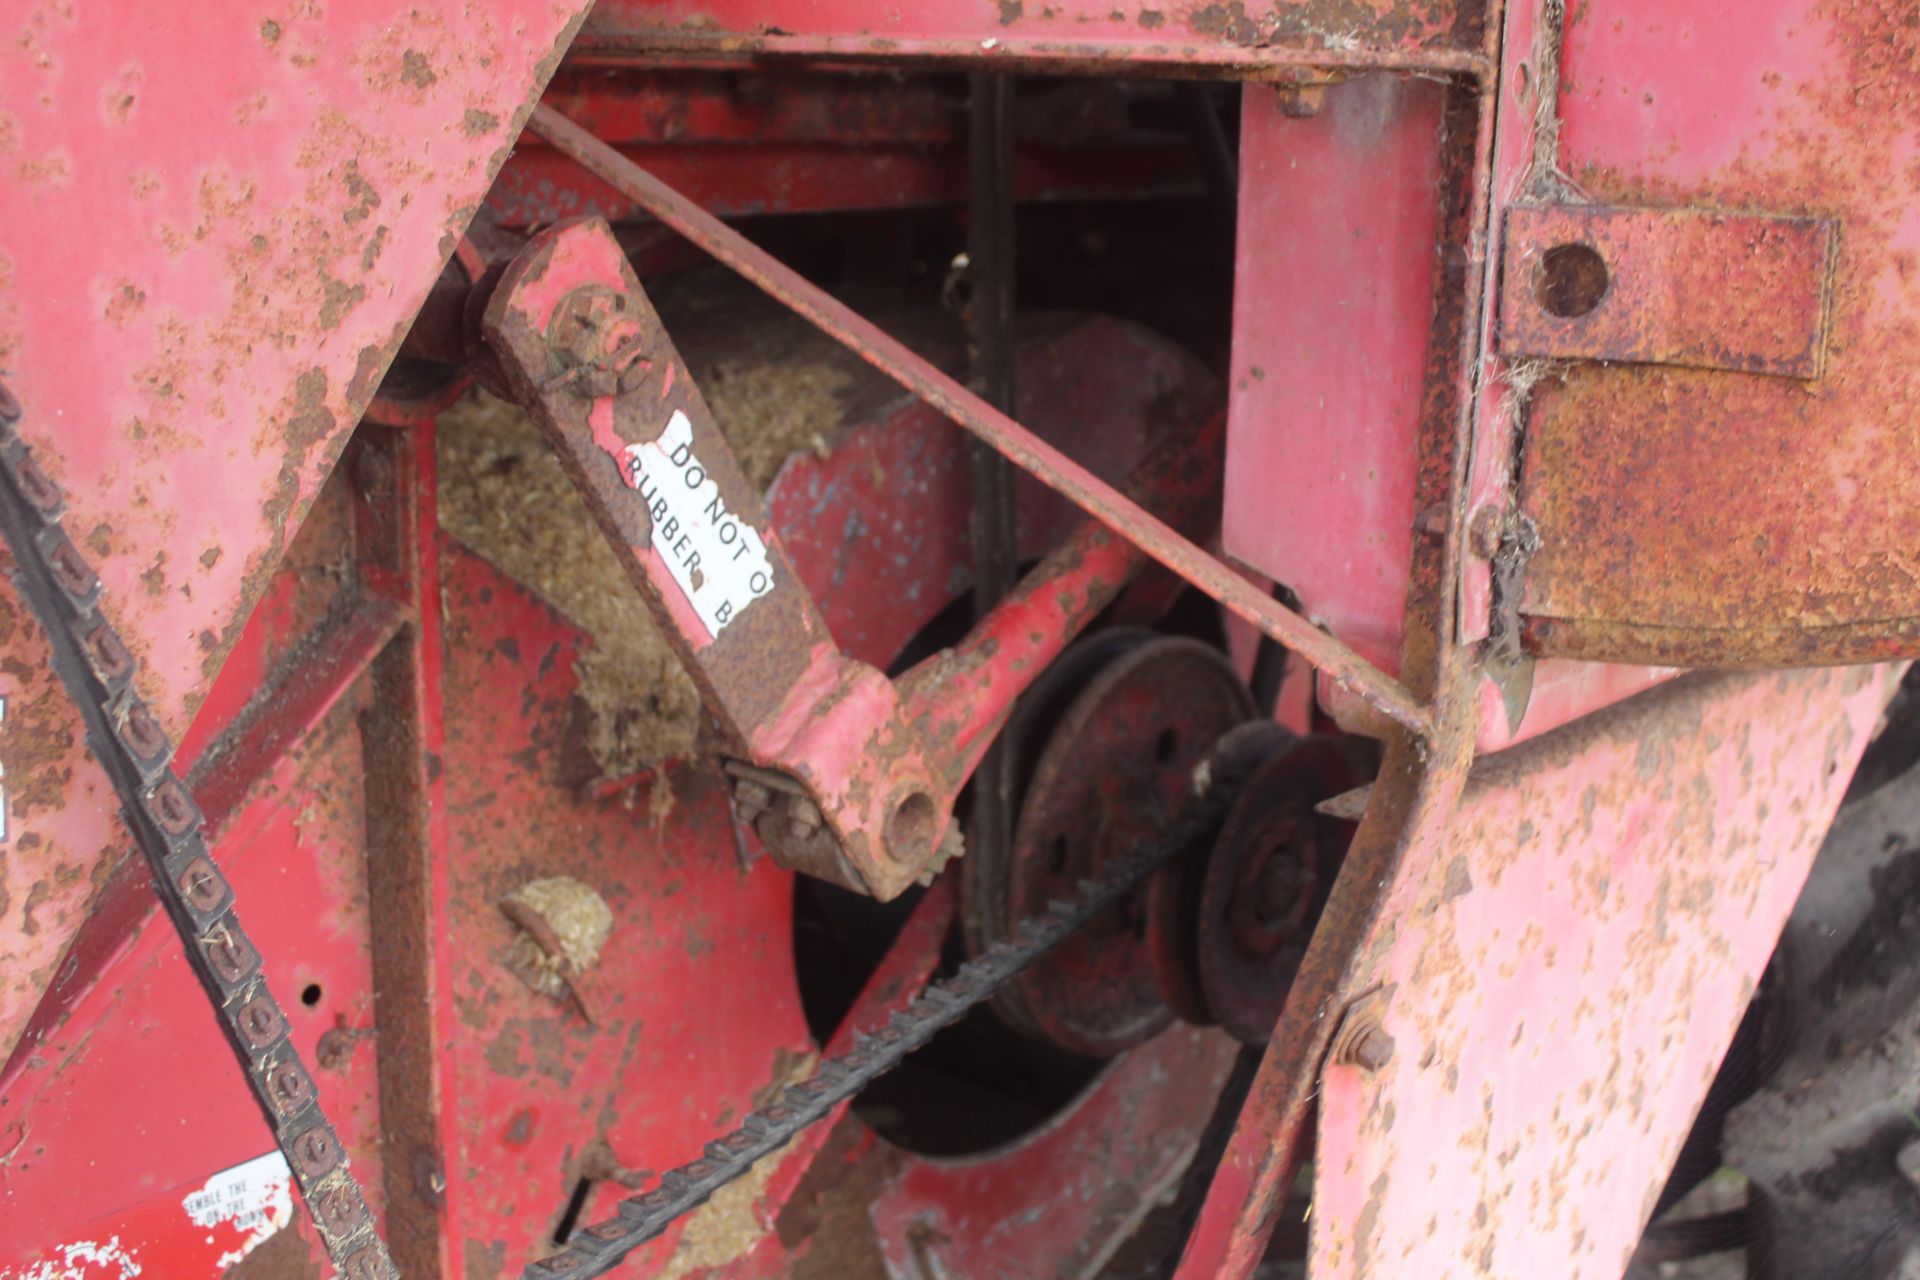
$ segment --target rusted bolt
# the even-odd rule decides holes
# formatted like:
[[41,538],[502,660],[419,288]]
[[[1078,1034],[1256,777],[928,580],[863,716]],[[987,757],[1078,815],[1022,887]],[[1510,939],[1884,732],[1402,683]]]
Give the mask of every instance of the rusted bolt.
[[367,1036],[367,1032],[356,1032],[343,1027],[335,1027],[322,1034],[316,1046],[315,1055],[317,1064],[324,1070],[343,1070],[349,1065],[357,1042]]
[[1506,512],[1496,504],[1487,504],[1475,511],[1469,523],[1469,549],[1475,555],[1488,560],[1493,559],[1498,552],[1506,524]]
[[313,1096],[313,1084],[297,1061],[288,1059],[277,1064],[269,1071],[266,1082],[267,1090],[277,1109],[284,1113],[296,1110]]
[[767,807],[771,799],[771,793],[765,785],[752,779],[742,778],[735,783],[734,798],[741,821],[751,824]]
[[1349,1030],[1343,1033],[1336,1055],[1338,1061],[1374,1073],[1391,1063],[1395,1048],[1394,1040],[1378,1023],[1369,1018],[1362,1018]]
[[49,551],[47,558],[57,585],[70,596],[76,599],[84,599],[90,596],[98,584],[92,569],[70,540],[61,535]]
[[590,285],[573,290],[558,306],[548,327],[547,345],[556,370],[542,390],[566,389],[577,396],[592,398],[632,392],[644,382],[652,364],[644,357],[645,334],[636,331],[636,322],[629,314],[630,296],[606,286]]
[[152,761],[165,753],[167,742],[164,732],[145,704],[136,702],[122,720],[119,729],[120,740],[134,756],[143,761]]
[[227,899],[226,883],[207,857],[195,857],[178,874],[176,885],[185,901],[198,912],[209,913],[214,911]]
[[821,814],[811,800],[801,797],[796,797],[789,803],[787,832],[793,839],[803,841],[811,837],[820,824]]
[[327,1175],[339,1164],[341,1152],[337,1141],[322,1122],[297,1135],[291,1144],[295,1167],[304,1182],[315,1181]]
[[86,634],[84,643],[98,677],[104,682],[118,681],[130,675],[133,666],[131,656],[111,626],[102,622]]
[[280,1035],[285,1022],[270,996],[261,994],[247,1001],[238,1012],[235,1023],[250,1047],[257,1050],[272,1044]]
[[182,784],[174,777],[168,776],[146,796],[145,805],[148,814],[168,835],[179,836],[186,834],[192,828],[196,815],[194,803]]
[[1276,86],[1276,103],[1281,114],[1289,118],[1306,119],[1318,116],[1323,111],[1328,86],[1322,82],[1317,84]]

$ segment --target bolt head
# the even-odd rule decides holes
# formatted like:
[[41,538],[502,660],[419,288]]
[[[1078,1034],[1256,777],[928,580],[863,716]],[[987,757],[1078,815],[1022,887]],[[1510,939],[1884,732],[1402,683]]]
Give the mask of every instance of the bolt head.
[[734,798],[741,820],[750,823],[768,808],[771,798],[769,790],[764,784],[750,779],[740,779],[735,787]]
[[1381,1070],[1391,1062],[1395,1049],[1394,1040],[1377,1024],[1369,1022],[1357,1028],[1346,1042],[1342,1056],[1344,1061],[1371,1073]]
[[804,840],[810,837],[818,827],[820,822],[820,814],[817,808],[811,801],[804,798],[796,798],[789,807],[788,824],[788,835],[797,840]]

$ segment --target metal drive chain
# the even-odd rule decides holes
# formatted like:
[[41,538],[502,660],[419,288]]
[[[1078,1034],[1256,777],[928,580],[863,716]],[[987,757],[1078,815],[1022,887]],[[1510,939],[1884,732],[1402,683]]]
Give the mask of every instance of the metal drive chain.
[[311,1076],[290,1040],[288,1019],[267,988],[258,952],[240,926],[231,888],[214,863],[201,835],[202,812],[172,766],[173,744],[133,687],[139,664],[98,609],[102,586],[92,568],[63,530],[64,500],[16,431],[21,408],[0,383],[0,528],[14,555],[16,586],[47,634],[54,669],[82,714],[91,751],[110,778],[128,826],[149,865],[155,887],[285,1156],[331,1260],[345,1280],[397,1280],[398,1274],[378,1233],[337,1134],[322,1112]]
[[1194,849],[1213,834],[1254,763],[1230,734],[1196,774],[1196,795],[1176,824],[1155,842],[1112,865],[1098,877],[1080,881],[1072,898],[1053,900],[1044,912],[1023,922],[1011,937],[985,951],[945,980],[929,986],[872,1035],[855,1034],[853,1050],[824,1061],[809,1080],[787,1087],[776,1102],[750,1113],[734,1131],[708,1144],[699,1159],[664,1173],[657,1188],[621,1202],[614,1218],[574,1231],[563,1250],[527,1267],[521,1280],[581,1280],[610,1272],[633,1250],[661,1235],[677,1220],[844,1103],[1002,987],[1185,850]]

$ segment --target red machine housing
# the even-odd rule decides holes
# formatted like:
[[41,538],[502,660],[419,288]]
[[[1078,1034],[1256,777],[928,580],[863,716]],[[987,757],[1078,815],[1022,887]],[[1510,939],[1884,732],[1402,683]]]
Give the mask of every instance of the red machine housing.
[[[926,985],[970,908],[951,869],[906,899],[834,1017],[808,996],[810,900],[779,843],[742,825],[726,757],[862,794],[879,740],[820,728],[845,700],[788,698],[778,727],[608,779],[580,772],[579,668],[596,639],[438,520],[437,434],[474,381],[504,385],[476,309],[530,236],[556,245],[598,217],[647,291],[712,254],[845,343],[886,378],[777,469],[764,512],[817,616],[814,657],[895,689],[942,829],[988,741],[1085,624],[1158,619],[1181,590],[1250,679],[1259,647],[1295,655],[1277,719],[1383,744],[1378,778],[1346,803],[1359,821],[1256,1068],[1220,1031],[1179,1024],[1077,1076],[986,1150],[916,1149],[869,1104],[836,1114],[628,1265],[655,1275],[1092,1275],[1123,1266],[1164,1199],[1192,1210],[1155,1258],[1183,1278],[1248,1275],[1301,1218],[1294,1181],[1311,1159],[1311,1276],[1619,1275],[1634,1254],[1852,777],[1920,640],[1912,551],[1920,504],[1902,472],[1920,401],[1915,27],[1899,6],[1446,0],[1227,4],[669,0],[335,3],[175,16],[32,4],[0,26],[0,368],[169,734],[403,1274],[470,1279],[516,1274]],[[324,1274],[288,1176],[165,926],[29,610],[0,585],[0,1278]],[[1232,266],[1215,371],[1154,328],[1204,334],[1161,289],[1137,291],[1166,323],[1053,316],[1018,340],[1011,404],[997,405],[806,278],[839,251],[843,294],[895,259],[923,274],[916,218],[961,237],[978,216],[965,76],[1021,78],[1006,198],[1022,210],[1187,208],[1177,230]],[[612,925],[568,1001],[531,990],[508,962],[520,936],[499,904],[531,880],[564,876],[593,889]],[[1043,570],[969,641],[950,613],[984,576],[970,534],[980,442],[1018,465],[1012,549]],[[1235,133],[1215,155],[1157,117],[1192,80],[1229,84]],[[1218,538],[1159,510],[1219,484]],[[841,837],[897,805],[828,812]]]

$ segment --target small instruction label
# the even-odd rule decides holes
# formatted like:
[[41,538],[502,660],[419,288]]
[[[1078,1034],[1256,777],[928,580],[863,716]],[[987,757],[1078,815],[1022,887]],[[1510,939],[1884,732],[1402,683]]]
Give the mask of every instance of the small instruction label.
[[653,545],[708,632],[715,638],[757,598],[772,591],[773,575],[765,543],[755,528],[729,511],[714,482],[693,452],[692,423],[684,412],[676,409],[658,440],[627,446],[626,479],[648,505],[653,527]]
[[291,1174],[285,1156],[276,1150],[210,1177],[200,1188],[186,1196],[181,1205],[196,1227],[211,1229],[224,1223],[240,1235],[234,1246],[219,1259],[218,1267],[223,1272],[289,1223],[292,1217]]

